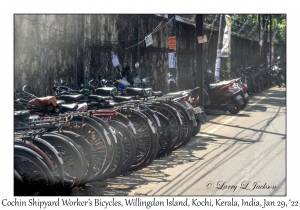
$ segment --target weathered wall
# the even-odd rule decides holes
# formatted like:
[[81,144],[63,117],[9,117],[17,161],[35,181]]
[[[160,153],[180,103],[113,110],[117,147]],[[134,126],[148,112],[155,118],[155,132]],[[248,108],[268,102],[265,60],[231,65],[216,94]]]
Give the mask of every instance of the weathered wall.
[[[113,67],[111,60],[112,53],[117,53],[120,63],[124,66],[129,65],[133,67],[135,62],[139,61],[141,74],[147,76],[154,75],[153,89],[168,92],[167,73],[171,71],[168,67],[168,37],[170,33],[170,26],[163,27],[152,35],[154,44],[146,48],[144,43],[137,45],[138,40],[142,40],[160,24],[164,26],[169,20],[151,14],[139,15],[120,14],[104,15],[54,15],[14,15],[14,88],[20,88],[26,84],[31,86],[31,92],[39,96],[52,94],[53,81],[62,78],[66,79],[70,87],[75,88],[81,80],[84,74],[84,65],[87,78],[102,76],[102,78],[114,78],[118,70]],[[178,67],[175,72],[178,79],[178,90],[192,88],[192,80],[193,76],[196,44],[195,27],[175,20],[173,25],[177,39],[177,51]],[[222,67],[233,68],[261,63],[260,53],[260,47],[257,42],[232,36],[231,48],[232,52],[230,59],[222,58]],[[210,41],[205,44],[205,56],[208,61],[207,67],[215,65],[218,37],[218,32],[206,29],[205,33]],[[285,45],[275,46],[275,56],[280,55],[283,61],[286,61]],[[149,70],[148,66],[152,66],[152,70]]]

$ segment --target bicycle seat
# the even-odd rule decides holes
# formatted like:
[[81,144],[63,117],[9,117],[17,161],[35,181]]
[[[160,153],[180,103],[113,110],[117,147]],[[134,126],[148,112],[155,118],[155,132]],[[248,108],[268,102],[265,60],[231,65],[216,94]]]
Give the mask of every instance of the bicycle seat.
[[36,98],[29,101],[29,104],[33,105],[37,107],[44,107],[51,104],[55,106],[57,105],[57,100],[55,96],[45,96],[47,97]]

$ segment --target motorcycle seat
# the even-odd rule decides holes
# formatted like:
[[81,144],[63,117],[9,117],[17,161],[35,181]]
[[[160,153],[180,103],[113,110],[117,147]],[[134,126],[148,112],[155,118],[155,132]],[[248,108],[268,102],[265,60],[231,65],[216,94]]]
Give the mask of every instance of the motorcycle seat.
[[59,106],[66,103],[64,100],[57,100],[57,106]]
[[74,103],[70,104],[62,104],[62,109],[64,109],[66,111],[76,111],[77,107],[78,109],[78,104],[77,103]]
[[143,88],[131,87],[127,87],[126,89],[127,95],[132,95],[130,96],[134,95],[135,96],[140,94],[141,92],[142,94]]
[[108,105],[105,107],[110,108],[114,108],[120,106],[120,104],[119,103],[112,100],[110,100]]
[[106,100],[110,100],[114,99],[110,96],[106,96],[94,95],[90,95],[89,98],[90,99],[93,101],[100,102],[105,102]]
[[132,96],[115,96],[113,100],[116,102],[120,102],[129,101],[135,98]]
[[224,81],[217,83],[210,84],[210,89],[216,89],[228,84],[232,81],[231,80],[227,80],[225,81]]
[[79,102],[80,99],[84,97],[82,96],[84,95],[78,94],[74,95],[62,95],[58,97],[60,98],[58,99],[63,100],[67,103],[72,103]]
[[14,111],[14,119],[20,121],[26,121],[24,120],[30,117],[30,113],[29,110],[22,110],[18,111]]
[[160,91],[151,91],[151,93],[154,97],[155,96],[159,97],[164,95],[164,93]]

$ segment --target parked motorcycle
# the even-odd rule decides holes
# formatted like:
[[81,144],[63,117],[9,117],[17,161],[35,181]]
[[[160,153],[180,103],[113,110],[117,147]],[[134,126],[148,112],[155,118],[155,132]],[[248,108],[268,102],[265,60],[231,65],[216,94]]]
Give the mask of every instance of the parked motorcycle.
[[193,127],[192,136],[193,136],[197,135],[200,131],[201,127],[201,123],[202,124],[206,122],[206,115],[199,105],[199,91],[200,87],[198,87],[191,89],[182,91],[172,92],[165,95],[167,96],[171,96],[174,98],[173,100],[177,101],[184,105],[189,112],[193,121]]
[[216,110],[221,111],[225,114],[228,110],[231,114],[238,114],[242,107],[240,106],[244,105],[244,101],[242,95],[243,94],[241,89],[236,82],[236,80],[224,81],[216,83],[212,83],[209,81],[213,81],[214,77],[214,75],[210,69],[208,69],[205,74],[205,81],[204,88],[207,94],[208,94],[208,99],[210,100],[206,100],[204,104],[204,107],[207,113],[211,113],[209,112],[212,111]]
[[278,56],[277,59],[278,61],[275,63],[274,64],[271,68],[272,71],[271,72],[272,77],[274,78],[277,83],[279,87],[283,84],[281,83],[286,83],[286,77],[285,70],[279,66],[281,62],[280,60],[280,56]]

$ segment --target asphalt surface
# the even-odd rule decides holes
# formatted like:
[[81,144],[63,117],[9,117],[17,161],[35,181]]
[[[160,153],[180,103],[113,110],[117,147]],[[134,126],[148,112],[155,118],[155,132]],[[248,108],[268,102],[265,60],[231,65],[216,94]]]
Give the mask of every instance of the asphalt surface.
[[188,144],[175,151],[169,156],[156,160],[148,167],[125,176],[121,176],[102,182],[90,183],[86,188],[74,189],[71,195],[78,196],[90,195],[101,196],[182,196],[241,195],[286,195],[286,88],[279,88],[275,86],[250,96],[249,104],[235,116],[228,113],[224,115],[207,115],[208,121],[202,125],[200,133],[193,137]]

